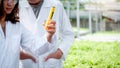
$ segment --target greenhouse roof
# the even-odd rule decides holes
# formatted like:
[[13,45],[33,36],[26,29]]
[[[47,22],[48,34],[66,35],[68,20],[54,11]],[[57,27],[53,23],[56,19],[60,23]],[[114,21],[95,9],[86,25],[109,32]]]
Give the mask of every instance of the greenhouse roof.
[[[114,20],[114,21],[120,21],[120,2],[115,2],[115,0],[80,0],[80,4],[83,1],[83,2],[86,1],[86,2],[89,1],[89,2],[92,2],[92,3],[87,3],[85,4],[85,9],[90,11],[101,11],[103,13],[103,16],[108,17],[108,18],[111,18],[112,20]],[[94,2],[94,3],[93,3]]]
[[84,3],[89,3],[87,2],[96,3],[106,3],[111,2],[112,3],[117,1],[115,0],[78,0],[79,2]]

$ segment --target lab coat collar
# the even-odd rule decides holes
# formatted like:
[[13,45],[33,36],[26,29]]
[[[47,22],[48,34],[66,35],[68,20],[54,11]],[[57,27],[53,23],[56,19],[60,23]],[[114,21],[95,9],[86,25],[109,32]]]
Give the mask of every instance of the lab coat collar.
[[[6,36],[11,35],[9,34],[7,33],[11,33],[11,25],[10,27],[11,22],[9,21],[4,22],[6,23]],[[0,25],[0,34],[4,39],[5,37],[5,36],[3,32],[1,24]]]

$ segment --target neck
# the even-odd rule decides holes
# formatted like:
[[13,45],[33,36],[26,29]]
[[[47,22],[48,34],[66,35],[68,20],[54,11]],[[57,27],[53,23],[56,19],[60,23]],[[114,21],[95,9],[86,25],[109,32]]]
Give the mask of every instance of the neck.
[[4,35],[5,37],[6,35],[6,31],[5,33],[6,28],[6,24],[5,21],[6,15],[3,15],[1,19],[0,20],[0,24],[2,28]]
[[3,16],[0,21],[1,26],[4,27],[5,25],[5,20],[6,16]]
[[40,0],[35,0],[37,1],[33,0],[29,0],[29,4],[32,5],[36,5],[40,3],[42,1]]

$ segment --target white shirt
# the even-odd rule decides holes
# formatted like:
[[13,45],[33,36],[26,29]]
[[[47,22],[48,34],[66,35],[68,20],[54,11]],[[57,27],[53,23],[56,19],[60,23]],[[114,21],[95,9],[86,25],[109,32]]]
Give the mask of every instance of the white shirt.
[[20,23],[13,24],[9,21],[7,21],[6,24],[6,35],[5,37],[2,29],[0,24],[0,68],[19,68],[19,60],[20,50],[20,46],[34,53],[36,52],[38,53],[40,47],[42,47],[42,45],[48,44],[49,46],[49,44],[44,36],[36,40],[35,38],[36,37],[32,35],[30,31],[26,30]]

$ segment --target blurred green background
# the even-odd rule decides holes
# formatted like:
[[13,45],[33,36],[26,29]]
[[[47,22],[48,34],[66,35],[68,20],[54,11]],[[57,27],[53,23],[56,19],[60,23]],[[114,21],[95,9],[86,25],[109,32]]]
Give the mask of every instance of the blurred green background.
[[63,68],[120,68],[120,0],[60,0],[63,4],[65,8],[69,18],[70,18],[71,24],[72,24],[75,35],[75,40],[70,50],[65,62],[64,63]]

